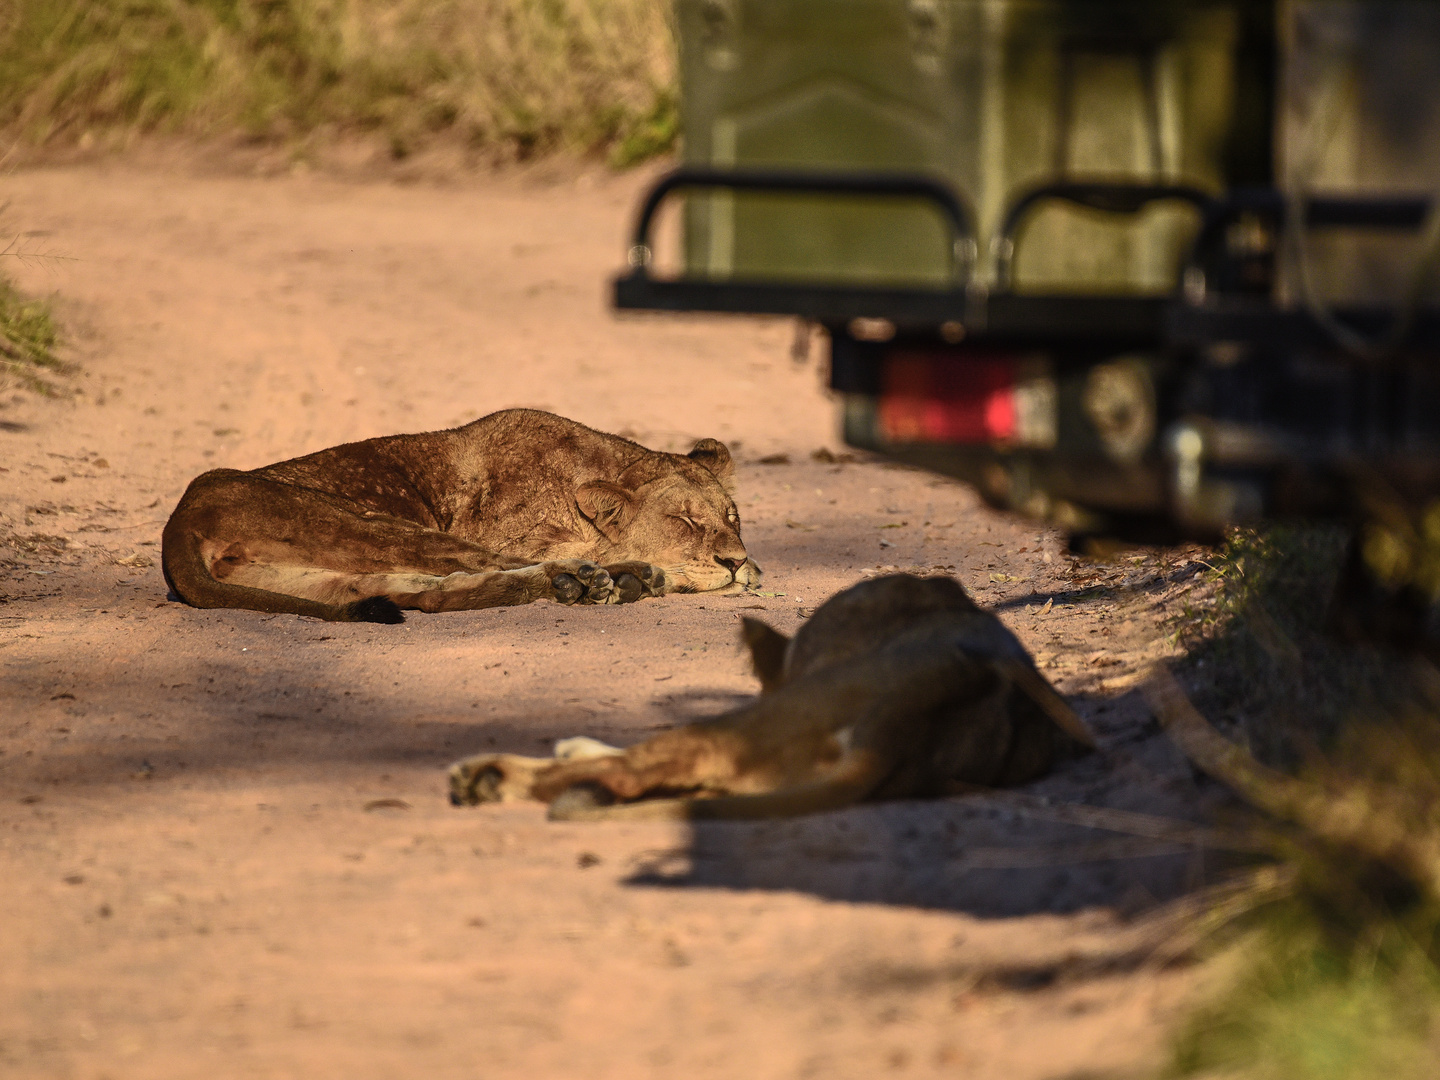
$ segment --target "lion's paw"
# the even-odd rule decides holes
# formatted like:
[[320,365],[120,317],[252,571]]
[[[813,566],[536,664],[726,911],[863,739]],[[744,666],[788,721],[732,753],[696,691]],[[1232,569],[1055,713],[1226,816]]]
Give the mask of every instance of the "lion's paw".
[[631,603],[643,598],[662,596],[666,591],[666,578],[663,570],[649,563],[635,561],[610,565],[605,568],[618,589],[620,603]]
[[461,760],[452,765],[449,772],[450,801],[452,805],[459,806],[502,801],[502,787],[505,774],[498,755],[486,754]]
[[537,774],[555,764],[555,758],[536,758],[510,754],[485,754],[463,759],[452,765],[449,772],[449,797],[453,805],[459,806],[530,799]]
[[583,560],[558,560],[541,564],[545,573],[549,576],[554,600],[565,605],[584,604],[608,604],[620,602],[619,591],[607,570],[595,563]]

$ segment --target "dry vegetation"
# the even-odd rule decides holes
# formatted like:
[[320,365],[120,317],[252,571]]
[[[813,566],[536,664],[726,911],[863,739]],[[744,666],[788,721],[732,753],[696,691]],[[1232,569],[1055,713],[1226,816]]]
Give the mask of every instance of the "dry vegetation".
[[[674,46],[666,0],[12,0],[0,4],[0,128],[6,132],[9,158],[25,148],[120,148],[149,133],[204,139],[234,138],[285,147],[297,161],[332,140],[368,139],[397,161],[436,144],[457,146],[474,159],[516,159],[556,151],[601,154],[618,167],[670,150],[678,136]],[[58,334],[46,302],[23,296],[0,274],[0,380],[43,393],[55,389],[48,375],[64,367],[55,352]]]
[[1309,527],[1234,532],[1213,565],[1211,601],[1182,615],[1181,635],[1192,646],[1181,676],[1217,726],[1213,727],[1173,684],[1157,694],[1157,710],[1193,761],[1234,788],[1258,813],[1249,828],[1275,858],[1213,914],[1229,975],[1224,989],[1200,1007],[1178,1036],[1170,1075],[1293,1080],[1416,1080],[1431,1076],[1440,1054],[1440,719],[1440,675],[1428,664],[1331,642],[1322,631],[1331,585],[1343,556],[1344,533],[1336,528]]
[[620,166],[670,148],[677,134],[674,48],[666,0],[13,0],[0,8],[0,122],[20,144],[32,146],[122,145],[137,133],[156,132],[205,137],[231,136],[285,143],[299,155],[318,140],[359,136],[380,141],[393,158],[403,158],[437,141],[453,141],[480,155],[521,157],[556,150],[603,153]]
[[1349,723],[1377,712],[1388,715],[1415,703],[1412,662],[1385,650],[1339,642],[1327,632],[1327,614],[1351,530],[1339,523],[1233,531],[1213,558],[1206,600],[1173,613],[1180,643],[1186,647],[1188,680],[1199,688],[1196,705],[1263,762],[1292,768],[1330,744]]

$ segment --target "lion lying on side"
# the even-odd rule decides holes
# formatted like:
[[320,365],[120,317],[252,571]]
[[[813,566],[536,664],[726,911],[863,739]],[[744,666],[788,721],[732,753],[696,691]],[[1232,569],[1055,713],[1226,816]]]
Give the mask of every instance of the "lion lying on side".
[[823,811],[864,801],[943,796],[971,785],[997,786],[1022,783],[1046,773],[1058,751],[1095,746],[1085,725],[1036,669],[1023,647],[993,614],[978,608],[954,579],[893,575],[862,583],[827,600],[791,640],[758,620],[745,620],[744,634],[763,693],[753,703],[715,719],[668,731],[623,751],[589,739],[562,740],[553,759],[488,754],[459,761],[450,770],[451,799],[456,805],[527,798],[548,802],[552,819],[643,818],[763,818]]
[[741,541],[731,458],[723,443],[704,438],[686,455],[658,452],[548,413],[520,409],[497,412],[454,430],[365,440],[246,472],[223,469],[205,473],[191,482],[163,531],[163,566],[166,582],[180,599],[196,607],[227,607],[313,616],[334,621],[402,622],[401,608],[435,612],[512,605],[547,597],[563,603],[618,603],[671,592],[700,592],[759,583],[759,571]]

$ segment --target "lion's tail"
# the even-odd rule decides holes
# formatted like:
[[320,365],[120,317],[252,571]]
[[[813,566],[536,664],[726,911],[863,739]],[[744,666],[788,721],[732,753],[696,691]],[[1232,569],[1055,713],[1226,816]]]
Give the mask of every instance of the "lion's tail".
[[162,533],[162,570],[167,584],[173,593],[186,603],[199,608],[236,608],[272,613],[301,615],[336,622],[370,622],[392,624],[404,622],[404,617],[397,605],[387,597],[371,597],[345,604],[332,604],[220,581],[211,575],[201,548],[201,536],[184,526],[181,513],[178,508]]

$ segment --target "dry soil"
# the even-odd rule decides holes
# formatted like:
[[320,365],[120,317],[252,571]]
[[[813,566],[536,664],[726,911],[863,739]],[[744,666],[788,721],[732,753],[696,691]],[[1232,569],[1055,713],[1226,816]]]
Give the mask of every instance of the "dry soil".
[[[1195,969],[1148,963],[1135,946],[1149,925],[1132,917],[1203,879],[1204,853],[1019,815],[1014,804],[978,798],[860,808],[798,821],[707,826],[547,824],[538,806],[454,809],[445,800],[446,763],[484,748],[530,752],[576,732],[622,742],[729,705],[756,690],[734,643],[742,610],[791,632],[824,596],[890,566],[952,573],[1000,611],[1101,735],[1103,751],[1028,789],[1028,796],[1195,817],[1212,797],[1155,728],[1135,686],[1147,662],[1166,653],[1164,612],[1197,578],[1183,554],[1079,563],[1055,534],[991,512],[958,483],[881,463],[815,460],[815,450],[842,451],[818,361],[794,362],[785,320],[614,315],[606,295],[643,176],[559,170],[431,186],[206,175],[194,170],[94,163],[9,174],[3,224],[34,259],[6,264],[31,292],[53,293],[77,369],[54,398],[6,389],[0,426],[0,1074],[20,1078],[748,1077],[958,1076],[1009,1080],[1139,1074],[1163,1058],[1166,1035],[1196,983]],[[167,600],[156,546],[164,520],[190,477],[217,465],[247,468],[359,437],[450,426],[513,404],[542,407],[668,450],[714,435],[736,451],[747,545],[767,574],[759,595],[670,597],[618,608],[531,607],[412,617],[404,626],[340,625],[240,611],[197,611]]]

